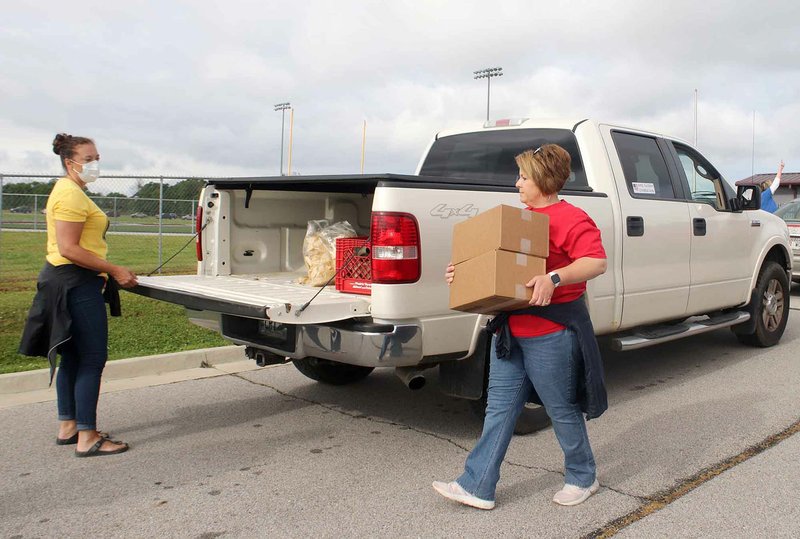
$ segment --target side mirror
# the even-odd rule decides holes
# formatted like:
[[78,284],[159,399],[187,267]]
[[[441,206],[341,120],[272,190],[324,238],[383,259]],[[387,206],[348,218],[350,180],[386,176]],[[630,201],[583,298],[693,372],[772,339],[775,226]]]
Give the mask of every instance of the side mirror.
[[761,206],[761,191],[759,186],[751,185],[743,185],[737,187],[737,195],[735,199],[731,199],[731,208],[733,211],[752,210],[758,210]]

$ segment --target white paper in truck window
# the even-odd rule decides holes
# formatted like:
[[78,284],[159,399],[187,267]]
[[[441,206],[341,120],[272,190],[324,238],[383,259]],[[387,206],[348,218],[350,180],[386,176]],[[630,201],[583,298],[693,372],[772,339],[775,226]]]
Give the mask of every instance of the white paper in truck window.
[[655,184],[651,183],[639,182],[632,182],[632,187],[634,194],[641,194],[656,195]]

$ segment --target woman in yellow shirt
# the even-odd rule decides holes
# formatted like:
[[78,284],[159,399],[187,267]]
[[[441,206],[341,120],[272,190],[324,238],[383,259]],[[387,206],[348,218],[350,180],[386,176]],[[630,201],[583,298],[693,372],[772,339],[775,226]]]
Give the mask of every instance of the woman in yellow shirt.
[[128,288],[137,285],[137,277],[131,270],[108,262],[105,235],[108,225],[106,214],[83,192],[87,185],[99,177],[99,155],[93,140],[59,133],[54,139],[53,150],[59,156],[66,175],[57,181],[48,199],[46,210],[47,230],[47,252],[45,266],[39,276],[36,295],[23,334],[20,352],[29,355],[46,355],[51,362],[51,379],[57,351],[61,356],[56,383],[58,407],[59,429],[56,442],[60,445],[77,444],[75,455],[81,457],[117,454],[128,450],[127,444],[110,440],[96,429],[96,413],[102,372],[107,359],[108,337],[104,292],[107,299],[116,293],[116,285]]

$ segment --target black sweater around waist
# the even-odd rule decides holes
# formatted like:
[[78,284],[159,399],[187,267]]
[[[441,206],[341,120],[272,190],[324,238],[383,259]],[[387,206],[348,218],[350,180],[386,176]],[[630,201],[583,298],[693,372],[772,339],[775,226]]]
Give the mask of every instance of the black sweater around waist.
[[[56,266],[46,263],[38,276],[37,290],[24,327],[18,353],[28,356],[46,357],[50,365],[50,381],[51,385],[56,365],[56,356],[60,346],[71,338],[71,319],[67,301],[70,290],[85,283],[91,279],[100,276],[99,272],[71,264]],[[103,294],[105,301],[109,304],[111,316],[120,316],[121,312],[118,283],[109,276]]]
[[[522,314],[534,315],[562,325],[576,333],[581,353],[583,378],[579,379],[577,395],[578,403],[588,419],[599,417],[608,407],[607,394],[604,382],[602,359],[586,304],[583,297],[573,301],[545,306],[533,306],[519,310],[500,313],[488,322],[486,330],[496,335],[495,348],[498,359],[508,357],[513,339],[508,322],[510,316]],[[532,402],[542,403],[534,391]]]

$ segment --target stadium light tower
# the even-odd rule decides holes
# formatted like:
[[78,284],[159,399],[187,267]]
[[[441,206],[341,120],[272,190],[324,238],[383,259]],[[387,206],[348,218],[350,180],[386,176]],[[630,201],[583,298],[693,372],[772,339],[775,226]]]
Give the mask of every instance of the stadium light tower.
[[491,68],[487,68],[475,71],[474,72],[474,79],[487,78],[487,111],[486,120],[489,121],[490,99],[490,82],[492,77],[498,77],[503,76],[502,67],[495,67]]
[[273,110],[282,112],[281,146],[280,165],[280,175],[283,176],[283,163],[284,147],[285,115],[285,111],[291,108],[291,105],[288,101],[283,103],[275,104]]

